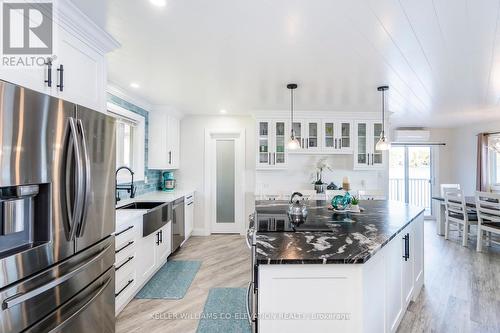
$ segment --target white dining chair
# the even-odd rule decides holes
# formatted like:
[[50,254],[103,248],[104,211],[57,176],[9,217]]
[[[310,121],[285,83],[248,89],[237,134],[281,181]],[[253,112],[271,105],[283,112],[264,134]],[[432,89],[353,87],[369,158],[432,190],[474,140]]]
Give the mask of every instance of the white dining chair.
[[358,191],[358,195],[360,200],[386,200],[386,196],[383,190],[380,190],[376,189],[374,190],[360,190]]
[[482,251],[483,242],[483,238],[485,231],[488,235],[488,245],[491,246],[491,235],[492,233],[500,235],[500,194],[495,193],[481,192],[477,191],[475,195],[476,201],[476,208],[478,219],[477,248],[478,253]]
[[[462,245],[466,248],[468,244],[469,226],[477,224],[477,215],[469,210],[466,205],[464,194],[462,190],[449,188],[444,192],[445,204],[445,239],[448,240],[449,238],[450,224],[456,224],[458,229],[459,237],[462,233]],[[463,230],[461,231],[462,226]]]
[[440,193],[441,197],[444,197],[445,192],[449,189],[458,189],[458,191],[461,187],[460,184],[440,184]]

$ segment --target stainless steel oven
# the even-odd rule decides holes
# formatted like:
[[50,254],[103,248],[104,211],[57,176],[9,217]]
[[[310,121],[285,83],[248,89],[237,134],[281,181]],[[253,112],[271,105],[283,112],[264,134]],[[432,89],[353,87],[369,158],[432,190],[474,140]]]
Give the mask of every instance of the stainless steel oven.
[[[82,332],[91,330],[95,332],[114,332],[114,316],[107,315],[114,312],[114,297],[102,300],[114,287],[114,239],[111,235],[115,226],[114,183],[115,155],[115,119],[98,112],[0,80],[0,305],[0,333],[10,333],[24,331],[58,331],[65,327],[65,331]],[[78,318],[85,318],[90,322],[86,327],[78,324]]]

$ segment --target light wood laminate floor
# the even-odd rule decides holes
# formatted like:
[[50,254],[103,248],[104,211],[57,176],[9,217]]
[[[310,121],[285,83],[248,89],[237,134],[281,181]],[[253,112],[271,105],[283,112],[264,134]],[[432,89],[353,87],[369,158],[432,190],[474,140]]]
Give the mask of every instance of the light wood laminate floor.
[[[425,285],[416,302],[412,302],[397,332],[500,332],[500,246],[494,245],[490,248],[485,247],[484,253],[476,253],[475,248],[475,238],[469,242],[469,248],[462,247],[455,232],[451,232],[451,241],[445,241],[443,237],[435,235],[434,221],[425,221]],[[196,316],[202,312],[210,287],[246,287],[250,277],[250,255],[245,243],[244,237],[237,235],[214,235],[207,237],[191,237],[186,243],[170,260],[202,260],[202,265],[184,299],[178,300],[132,300],[117,318],[116,329],[118,333],[127,332],[152,333],[156,332],[173,333],[184,333],[195,332],[198,324]],[[174,319],[175,315],[185,315],[195,318]]]

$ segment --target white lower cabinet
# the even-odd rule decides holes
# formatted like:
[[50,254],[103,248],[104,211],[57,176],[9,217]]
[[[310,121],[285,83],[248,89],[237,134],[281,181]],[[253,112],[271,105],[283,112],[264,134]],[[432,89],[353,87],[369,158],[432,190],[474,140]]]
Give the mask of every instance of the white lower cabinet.
[[[260,333],[277,332],[348,332],[365,333],[396,332],[410,300],[417,297],[423,285],[423,214],[421,214],[364,264],[348,264],[258,265],[258,328]],[[409,241],[403,239],[407,234]]]
[[115,269],[116,273],[115,292],[115,312],[117,316],[133,297],[166,262],[168,257],[171,253],[171,222],[169,222],[161,228],[146,237],[142,237],[142,226],[143,220],[141,216],[121,226],[115,233]]

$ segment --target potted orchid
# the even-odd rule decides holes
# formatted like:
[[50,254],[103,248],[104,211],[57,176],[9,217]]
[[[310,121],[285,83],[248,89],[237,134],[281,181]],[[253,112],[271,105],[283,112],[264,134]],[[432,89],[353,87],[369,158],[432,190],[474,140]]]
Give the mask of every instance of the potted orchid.
[[315,189],[317,193],[324,193],[324,192],[326,185],[327,184],[322,181],[322,174],[324,170],[327,170],[332,171],[332,170],[331,166],[327,163],[327,158],[321,158],[316,164],[315,169],[316,179],[314,183]]

